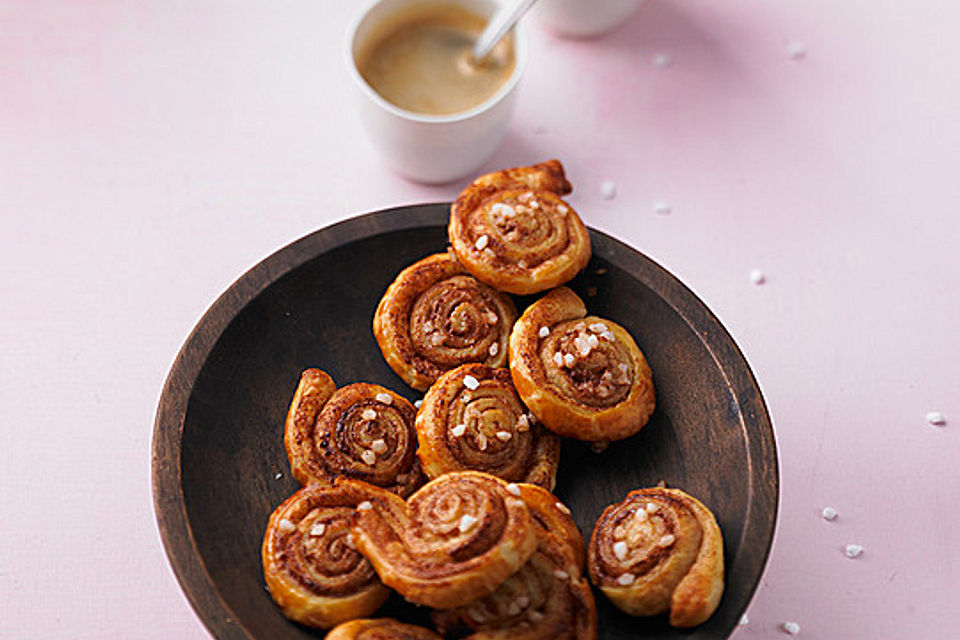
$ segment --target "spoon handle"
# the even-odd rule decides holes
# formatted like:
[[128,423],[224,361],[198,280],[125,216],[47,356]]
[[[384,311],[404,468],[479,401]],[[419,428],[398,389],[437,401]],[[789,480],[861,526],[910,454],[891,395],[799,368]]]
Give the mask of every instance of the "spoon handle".
[[474,61],[479,61],[486,57],[501,38],[506,35],[520,17],[533,5],[536,0],[518,0],[504,7],[495,14],[487,25],[475,44],[472,53]]

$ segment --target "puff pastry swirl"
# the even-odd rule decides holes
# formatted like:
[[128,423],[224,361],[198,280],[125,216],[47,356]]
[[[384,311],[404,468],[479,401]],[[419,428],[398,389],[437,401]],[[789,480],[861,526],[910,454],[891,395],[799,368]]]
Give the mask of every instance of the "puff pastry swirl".
[[349,526],[356,506],[368,498],[367,484],[359,483],[351,487],[308,485],[292,495],[271,514],[264,537],[261,552],[265,581],[271,596],[288,618],[312,627],[329,628],[343,621],[369,615],[379,607],[388,596],[389,590],[381,583],[369,562],[356,551],[349,539]]
[[465,627],[473,631],[470,640],[537,640],[548,638],[555,640],[594,640],[597,636],[597,614],[593,596],[583,571],[584,544],[581,536],[567,509],[551,493],[535,485],[519,484],[510,487],[519,493],[535,518],[538,542],[537,550],[526,564],[510,577],[491,595],[459,608],[435,613],[433,619],[442,633]]
[[724,585],[724,568],[722,536],[713,514],[698,500],[680,490],[663,488],[649,488],[630,492],[624,501],[610,506],[603,512],[596,525],[589,544],[588,563],[590,578],[617,607],[632,615],[645,616],[668,612],[670,624],[676,627],[692,627],[706,621],[718,607]]
[[326,640],[442,640],[441,636],[427,629],[414,625],[403,623],[391,618],[380,618],[376,619],[360,619],[342,623],[330,631],[326,636]]
[[516,389],[524,402],[546,427],[563,436],[594,442],[617,440],[634,434],[647,423],[655,407],[655,395],[651,369],[632,337],[625,329],[609,320],[587,315],[583,301],[568,287],[559,287],[528,307],[516,323],[510,338],[510,368]]
[[409,401],[384,387],[366,383],[354,383],[337,390],[331,377],[319,369],[307,369],[302,375],[286,419],[284,442],[294,477],[302,484],[317,483],[331,486],[337,477],[344,476],[362,480],[406,497],[424,482],[416,452],[417,441],[414,423],[416,410]]
[[507,360],[507,339],[517,315],[512,299],[475,279],[451,253],[442,253],[429,256],[404,269],[389,287],[378,305],[373,323],[375,337],[387,363],[408,385],[423,392],[444,372],[466,363],[482,363],[492,367],[503,367]]
[[537,546],[537,537],[529,511],[522,500],[507,491],[505,481],[486,473],[466,471],[446,474],[426,484],[405,502],[393,494],[379,491],[368,509],[358,510],[351,530],[358,549],[369,559],[383,582],[412,602],[442,609],[451,608],[490,594],[529,559]]
[[574,209],[559,197],[570,193],[571,187],[558,160],[552,160],[528,167],[520,167],[498,171],[477,178],[463,191],[452,205],[448,233],[451,245],[458,258],[477,279],[503,291],[524,295],[546,290],[567,282],[586,266],[591,254],[589,233]]
[[472,469],[489,473],[512,482],[526,482],[553,489],[560,452],[560,438],[537,423],[517,395],[509,371],[505,369],[495,369],[478,364],[468,364],[447,372],[428,390],[415,421],[419,442],[418,452],[424,472],[431,479],[451,471]]

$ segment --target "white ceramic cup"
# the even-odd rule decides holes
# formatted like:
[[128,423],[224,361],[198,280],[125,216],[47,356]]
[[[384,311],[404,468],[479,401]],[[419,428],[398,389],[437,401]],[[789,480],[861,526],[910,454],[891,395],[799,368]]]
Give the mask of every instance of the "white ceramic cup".
[[560,35],[577,38],[587,38],[601,35],[615,28],[627,20],[641,4],[642,0],[538,0],[531,14],[539,24]]
[[[526,34],[521,24],[514,29],[516,59],[513,74],[495,94],[470,109],[450,115],[426,115],[399,108],[378,94],[363,78],[357,68],[356,57],[367,37],[374,33],[377,25],[409,6],[425,4],[425,0],[376,0],[369,3],[352,23],[348,31],[345,53],[348,71],[357,90],[357,110],[363,126],[372,144],[395,171],[414,181],[431,184],[447,183],[471,174],[490,158],[503,140],[512,111],[517,86],[525,68],[528,54]],[[496,0],[431,0],[430,4],[456,4],[484,17],[491,16],[500,3]]]

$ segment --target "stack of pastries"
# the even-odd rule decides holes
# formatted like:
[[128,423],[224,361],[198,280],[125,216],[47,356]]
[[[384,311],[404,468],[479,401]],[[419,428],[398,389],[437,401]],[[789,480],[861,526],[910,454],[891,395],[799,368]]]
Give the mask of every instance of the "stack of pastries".
[[[373,319],[373,332],[386,362],[412,388],[426,393],[417,408],[393,390],[360,381],[338,388],[326,371],[305,370],[293,395],[283,435],[293,475],[303,486],[271,514],[261,550],[267,589],[286,617],[305,625],[330,630],[328,639],[432,639],[446,637],[592,640],[597,637],[597,612],[590,581],[616,606],[631,615],[669,614],[670,624],[684,628],[702,623],[714,613],[723,591],[722,538],[709,508],[678,489],[640,488],[602,513],[587,547],[570,511],[553,493],[562,437],[603,445],[635,434],[649,421],[656,404],[651,368],[628,330],[611,320],[590,315],[584,301],[564,285],[586,266],[591,256],[590,237],[577,212],[561,198],[572,189],[558,160],[505,170],[476,178],[451,205],[448,251],[423,258],[401,271],[383,295]],[[430,606],[436,631],[373,615],[393,590],[416,605]],[[519,315],[512,295],[542,294]]]

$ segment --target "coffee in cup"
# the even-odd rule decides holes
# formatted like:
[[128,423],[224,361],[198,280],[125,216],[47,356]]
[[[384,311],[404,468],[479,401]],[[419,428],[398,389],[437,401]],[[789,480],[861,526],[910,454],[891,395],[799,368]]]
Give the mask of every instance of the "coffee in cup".
[[364,80],[385,99],[400,108],[416,113],[432,115],[449,115],[467,110],[490,98],[510,79],[516,65],[512,36],[505,37],[486,58],[478,62],[473,60],[471,50],[488,20],[460,6],[451,4],[423,4],[408,7],[378,26],[378,31],[367,39],[357,57],[357,67]]

